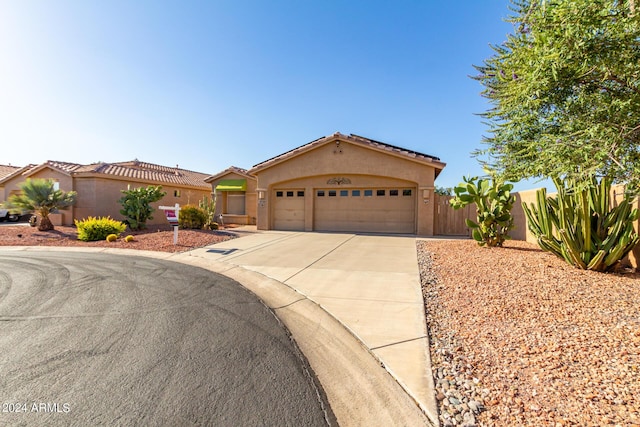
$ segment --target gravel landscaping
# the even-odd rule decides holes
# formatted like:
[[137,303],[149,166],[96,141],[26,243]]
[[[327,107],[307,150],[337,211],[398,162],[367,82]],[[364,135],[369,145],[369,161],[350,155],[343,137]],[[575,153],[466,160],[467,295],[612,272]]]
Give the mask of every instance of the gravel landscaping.
[[[216,231],[196,230],[179,230],[178,245],[173,245],[173,232],[171,226],[150,226],[147,230],[132,232],[127,231],[115,242],[100,241],[88,242],[77,240],[77,232],[75,227],[63,226],[57,226],[51,231],[38,231],[36,227],[22,226],[10,226],[2,225],[0,229],[0,246],[48,246],[99,247],[120,248],[169,252],[180,252],[217,243],[237,237],[233,232],[221,230]],[[130,234],[134,236],[134,240],[126,243],[122,237]]]
[[576,269],[527,242],[507,241],[504,248],[481,248],[470,240],[418,240],[418,256],[431,344],[431,355],[441,422],[444,426],[459,425],[502,426],[605,426],[640,426],[640,274],[627,271],[615,274],[596,273]]

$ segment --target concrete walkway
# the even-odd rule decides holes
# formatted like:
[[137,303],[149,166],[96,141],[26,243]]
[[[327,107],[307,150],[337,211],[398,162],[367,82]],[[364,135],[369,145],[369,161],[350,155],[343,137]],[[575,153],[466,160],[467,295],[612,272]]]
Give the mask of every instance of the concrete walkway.
[[322,233],[270,232],[261,232],[188,252],[192,256],[256,272],[284,284],[318,304],[354,334],[415,401],[433,424],[437,425],[437,413],[429,355],[428,341],[416,254],[415,237]]

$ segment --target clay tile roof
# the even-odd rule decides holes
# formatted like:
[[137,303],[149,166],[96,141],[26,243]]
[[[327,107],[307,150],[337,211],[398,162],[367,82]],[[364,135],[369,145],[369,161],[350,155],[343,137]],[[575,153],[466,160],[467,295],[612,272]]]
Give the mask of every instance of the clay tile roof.
[[[28,175],[33,171],[45,167],[50,167],[71,175],[77,176],[87,174],[102,174],[112,176],[152,182],[160,184],[164,183],[185,186],[198,187],[209,190],[211,186],[204,181],[210,175],[188,170],[141,162],[137,160],[118,163],[95,163],[84,165],[73,163],[50,160],[41,164],[33,164],[20,168],[4,166],[0,165],[0,182],[4,180],[10,175],[18,173]],[[7,174],[3,174],[4,168],[14,168]]]
[[8,165],[0,165],[0,180],[12,174],[20,169],[22,168],[14,166]]
[[170,167],[142,162],[135,160],[134,161],[115,163],[99,163],[91,165],[87,165],[88,170],[84,169],[80,172],[89,172],[108,175],[155,182],[179,185],[200,187],[210,189],[210,185],[204,181],[209,175],[175,167]]
[[305,151],[311,147],[322,144],[328,140],[336,138],[340,138],[344,139],[379,149],[392,152],[412,158],[417,159],[440,162],[440,158],[430,155],[407,149],[353,134],[345,135],[337,132],[332,135],[319,138],[308,143],[257,164],[252,167],[255,168],[280,161]]
[[[44,165],[49,166],[67,173],[71,173],[76,171],[82,167],[82,165],[74,163],[48,160]],[[38,167],[43,165],[37,165]]]

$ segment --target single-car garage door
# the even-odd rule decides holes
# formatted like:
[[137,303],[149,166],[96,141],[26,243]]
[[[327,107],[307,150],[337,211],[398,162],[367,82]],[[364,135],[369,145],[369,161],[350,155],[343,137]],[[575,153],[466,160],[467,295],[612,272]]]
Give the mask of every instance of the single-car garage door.
[[314,230],[319,231],[379,232],[384,233],[415,233],[416,226],[415,215],[415,188],[362,188],[360,189],[315,189],[314,194]]
[[304,211],[305,205],[304,201],[305,191],[300,189],[276,189],[274,192],[274,230],[299,231],[304,231],[305,225],[305,218]]

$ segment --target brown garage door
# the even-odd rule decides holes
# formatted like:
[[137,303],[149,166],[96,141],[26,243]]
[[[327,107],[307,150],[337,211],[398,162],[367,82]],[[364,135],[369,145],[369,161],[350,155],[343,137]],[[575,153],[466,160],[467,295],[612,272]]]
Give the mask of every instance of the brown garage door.
[[363,188],[361,189],[315,189],[314,194],[314,230],[322,231],[377,232],[384,233],[415,233],[415,188]]
[[304,200],[305,192],[301,189],[276,189],[274,192],[274,229],[278,230],[293,231],[303,231],[305,226],[304,221],[304,209],[305,205]]

